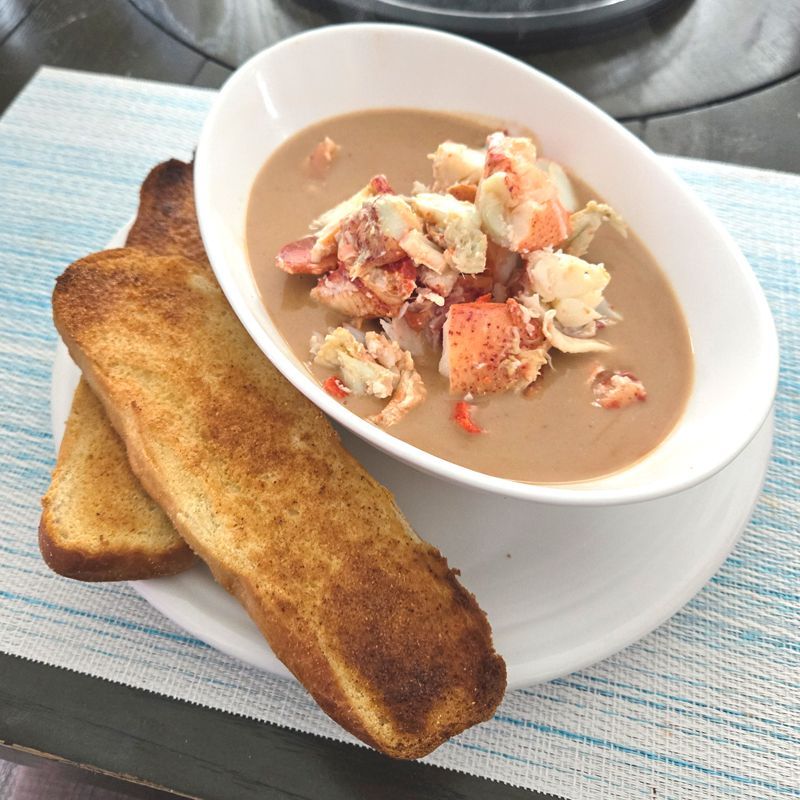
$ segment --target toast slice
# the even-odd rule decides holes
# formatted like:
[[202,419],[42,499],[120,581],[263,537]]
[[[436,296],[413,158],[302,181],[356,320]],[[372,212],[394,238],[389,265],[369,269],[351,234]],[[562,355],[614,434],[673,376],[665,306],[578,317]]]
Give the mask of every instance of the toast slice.
[[[82,380],[75,395],[51,485],[43,500],[43,511],[39,528],[39,545],[45,562],[56,572],[67,577],[87,581],[137,580],[176,574],[196,563],[191,551],[162,512],[147,496],[130,470],[124,448],[99,403],[91,395],[91,391]],[[157,254],[179,253],[207,264],[194,206],[192,164],[171,160],[154,167],[141,186],[138,215],[128,235],[128,243]]]
[[108,421],[102,406],[82,379],[77,388],[50,486],[42,501],[43,507],[39,530],[39,544],[44,559],[50,568],[64,576],[86,581],[108,581],[133,580],[176,574],[194,564],[194,556],[161,510],[144,491],[130,470],[124,447]]
[[359,738],[393,757],[413,758],[425,755],[451,736],[491,716],[505,690],[505,663],[494,650],[487,618],[436,549],[417,537],[389,495],[342,446],[321,412],[294,389],[263,356],[234,315],[208,270],[180,257],[151,257],[130,248],[94,254],[71,265],[57,281],[52,305],[57,328],[124,441],[132,469],[195,552],[207,563],[218,582],[241,601],[276,653],[330,716]]

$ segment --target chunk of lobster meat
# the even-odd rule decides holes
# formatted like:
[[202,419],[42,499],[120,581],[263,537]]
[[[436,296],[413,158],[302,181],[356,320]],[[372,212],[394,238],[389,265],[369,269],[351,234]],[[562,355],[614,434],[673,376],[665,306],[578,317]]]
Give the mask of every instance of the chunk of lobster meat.
[[317,302],[334,310],[346,317],[368,319],[393,316],[400,311],[398,306],[390,306],[378,297],[374,292],[370,291],[360,279],[351,280],[343,266],[338,269],[323,275],[310,293],[310,297]]
[[545,343],[537,320],[527,319],[516,301],[511,300],[506,303],[479,302],[454,304],[450,307],[443,333],[443,352],[439,372],[448,376],[451,393],[476,395],[523,389],[535,381],[541,368],[547,361]]
[[570,179],[561,165],[554,161],[541,157],[536,160],[536,165],[541,169],[547,173],[550,180],[555,188],[558,199],[561,204],[566,210],[572,214],[579,209],[579,205],[578,200]]
[[458,425],[466,432],[470,434],[477,434],[486,432],[474,421],[472,415],[476,408],[476,406],[463,401],[455,403],[453,414],[453,418]]
[[586,254],[595,235],[603,223],[609,223],[622,237],[627,237],[627,226],[619,214],[609,205],[592,200],[582,209],[571,215],[572,234],[560,245],[565,253],[580,257]]
[[571,217],[556,198],[542,203],[529,199],[514,202],[505,184],[503,176],[498,174],[488,178],[479,185],[476,206],[480,212],[484,228],[492,241],[515,252],[527,253],[557,245],[571,234]]
[[392,312],[382,316],[396,316],[400,311],[401,306],[410,298],[416,288],[417,268],[409,258],[404,258],[393,263],[362,270],[360,280],[364,287],[388,307]]
[[447,190],[457,184],[466,185],[477,185],[483,171],[485,156],[483,151],[470,148],[463,144],[451,141],[445,141],[439,145],[434,153],[428,155],[432,162],[433,180],[433,191],[438,192]]
[[426,390],[420,375],[416,371],[412,356],[397,344],[380,333],[367,332],[364,343],[359,342],[347,329],[340,327],[330,332],[316,352],[315,363],[340,369],[344,388],[334,383],[337,397],[343,397],[349,392],[360,395],[370,395],[380,398],[390,397],[389,401],[383,410],[369,419],[375,423],[386,427],[396,424],[410,411],[426,399]]
[[569,214],[556,198],[546,203],[540,208],[533,209],[530,214],[529,221],[525,221],[522,227],[524,232],[516,241],[516,248],[518,252],[528,253],[555,245],[571,233],[571,223]]
[[338,327],[328,333],[316,350],[313,363],[339,370],[343,384],[349,392],[358,395],[370,395],[380,398],[391,397],[399,381],[399,372],[377,362],[367,350],[365,345],[357,340],[350,331],[343,327]]
[[474,204],[477,194],[477,184],[458,183],[448,188],[446,192],[457,199],[457,200]]
[[449,269],[448,263],[442,250],[434,244],[419,230],[411,230],[399,240],[399,245],[413,262],[418,266],[432,272],[442,274]]
[[318,261],[314,261],[312,257],[313,248],[316,242],[316,236],[307,236],[283,246],[275,257],[275,265],[280,269],[290,274],[322,275],[336,268],[337,263],[336,254],[324,256]]
[[557,251],[537,251],[526,258],[526,271],[531,293],[535,293],[555,310],[555,318],[563,328],[578,328],[588,325],[602,316],[597,309],[603,300],[603,292],[610,280],[610,275],[602,264],[593,264],[576,256]]
[[530,349],[521,349],[519,353],[512,354],[505,360],[501,366],[507,376],[513,391],[518,392],[530,392],[541,373],[542,368],[550,363],[547,343],[539,347]]
[[486,231],[492,241],[514,252],[525,253],[557,245],[571,234],[570,214],[559,201],[557,189],[548,173],[537,166],[536,149],[530,139],[513,137],[497,132],[487,138],[487,152],[483,176],[478,186],[475,203]]
[[447,264],[459,272],[469,274],[481,273],[485,268],[487,239],[480,226],[480,217],[474,205],[470,203],[460,201],[449,194],[422,193],[410,198],[411,205],[424,222],[427,235],[443,250]]
[[326,135],[323,140],[318,143],[304,161],[304,171],[310,176],[317,179],[322,179],[326,177],[333,163],[342,148]]
[[443,308],[447,299],[433,290],[423,286],[417,288],[417,298],[428,301],[441,308]]
[[533,314],[524,306],[512,299],[505,302],[509,317],[512,323],[519,331],[519,343],[521,349],[536,349],[543,345],[545,341],[543,326],[543,319]]
[[381,334],[368,332],[365,338],[366,351],[377,363],[399,375],[394,391],[389,402],[380,413],[369,418],[373,422],[386,427],[396,424],[410,411],[425,400],[427,392],[421,377],[416,370],[411,354],[394,341]]
[[360,209],[364,202],[378,195],[394,193],[385,176],[376,174],[367,185],[353,195],[322,214],[311,223],[310,227],[311,231],[316,233],[316,239],[312,252],[312,261],[317,262],[337,252],[337,241],[340,231],[342,222],[353,213]]
[[322,384],[324,390],[333,397],[338,400],[346,399],[351,392],[347,387],[337,376],[330,376]]
[[370,421],[383,427],[389,427],[396,424],[412,410],[426,400],[427,391],[423,381],[418,372],[412,369],[401,372],[397,387],[387,405],[377,414],[370,417]]
[[499,130],[489,135],[486,142],[486,152],[481,182],[487,178],[497,174],[503,176],[505,184],[512,198],[518,201],[525,198],[530,198],[542,203],[556,196],[556,190],[545,171],[538,167],[536,146],[531,139],[524,137],[513,137]]
[[592,405],[606,409],[618,409],[626,407],[636,402],[641,402],[647,399],[647,392],[643,384],[633,373],[625,371],[613,371],[600,368],[593,373],[591,381],[594,398]]
[[[430,288],[445,299],[441,305],[431,298],[419,294],[406,308],[403,318],[406,326],[416,333],[421,335],[432,349],[438,350],[441,345],[442,329],[446,319],[449,307],[454,304],[472,302],[491,291],[491,278],[487,275],[458,275],[449,293],[445,295],[446,286],[440,287],[442,291],[437,291],[435,282],[431,279]],[[432,279],[434,275],[432,273],[424,277]]]
[[565,333],[556,323],[556,309],[550,309],[545,312],[542,322],[542,330],[545,337],[551,345],[561,352],[573,354],[608,351],[612,349],[611,345],[599,339],[571,336]]
[[438,273],[426,267],[421,267],[418,271],[418,282],[427,288],[435,292],[439,295],[445,298],[450,295],[458,282],[460,277],[459,273],[451,268],[447,268],[440,273]]
[[398,371],[414,369],[414,363],[411,354],[403,349],[400,345],[383,334],[370,331],[365,334],[365,347],[368,354],[384,367]]
[[420,220],[406,201],[397,195],[384,194],[363,203],[361,207],[342,221],[338,241],[337,255],[340,262],[344,263],[351,277],[360,277],[363,270],[391,263],[406,257],[406,252],[399,243],[411,232],[420,232],[422,227]]

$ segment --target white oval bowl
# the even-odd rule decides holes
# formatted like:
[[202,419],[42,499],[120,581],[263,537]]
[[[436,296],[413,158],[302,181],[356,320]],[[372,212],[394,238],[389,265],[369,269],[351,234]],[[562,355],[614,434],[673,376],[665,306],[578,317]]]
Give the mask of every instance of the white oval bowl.
[[[296,387],[327,414],[379,449],[421,470],[470,487],[537,502],[573,505],[600,505],[639,502],[681,491],[720,471],[751,441],[769,413],[777,384],[778,348],[774,324],[762,291],[740,250],[707,208],[653,152],[598,108],[552,79],[506,55],[459,37],[414,27],[378,24],[355,24],[322,28],[290,38],[254,56],[234,73],[217,96],[202,130],[195,161],[195,195],[201,232],[213,269],[235,312],[262,351]],[[400,440],[347,410],[321,388],[291,351],[261,303],[246,252],[245,229],[248,198],[257,173],[271,153],[288,137],[320,119],[354,111],[382,107],[409,107],[479,114],[521,124],[537,132],[543,154],[567,165],[618,210],[651,251],[672,283],[686,316],[695,352],[695,380],[686,410],[673,432],[642,461],[613,474],[585,482],[535,485],[492,476],[451,463]]]

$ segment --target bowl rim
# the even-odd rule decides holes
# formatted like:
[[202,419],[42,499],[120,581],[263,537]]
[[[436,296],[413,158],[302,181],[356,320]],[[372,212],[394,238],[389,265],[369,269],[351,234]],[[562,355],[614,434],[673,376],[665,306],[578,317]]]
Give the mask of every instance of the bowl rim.
[[[258,347],[288,381],[328,416],[385,453],[431,475],[481,491],[551,505],[590,506],[618,505],[642,502],[684,491],[715,475],[741,453],[758,432],[771,410],[778,381],[778,341],[774,321],[762,288],[736,242],[713,213],[677,175],[658,160],[658,155],[601,109],[555,79],[498,50],[457,35],[410,25],[387,23],[350,23],[324,26],[291,36],[254,54],[230,76],[219,91],[203,123],[194,159],[195,198],[199,227],[212,269],[231,307]],[[703,464],[701,469],[625,487],[594,487],[587,484],[622,474],[628,467],[588,481],[557,483],[527,483],[484,473],[450,462],[406,442],[363,419],[328,395],[313,377],[303,372],[276,344],[247,307],[235,283],[209,221],[214,218],[210,193],[206,193],[212,162],[211,142],[218,118],[225,113],[226,101],[241,85],[257,75],[263,62],[301,43],[319,44],[325,38],[385,35],[414,37],[430,45],[444,40],[526,74],[570,96],[570,100],[604,126],[613,125],[618,135],[658,168],[666,181],[678,186],[707,226],[711,227],[724,244],[748,288],[760,326],[763,349],[762,374],[769,377],[757,407],[752,406],[748,424],[738,429],[738,436],[720,444],[718,457]],[[681,425],[682,415],[673,431]]]

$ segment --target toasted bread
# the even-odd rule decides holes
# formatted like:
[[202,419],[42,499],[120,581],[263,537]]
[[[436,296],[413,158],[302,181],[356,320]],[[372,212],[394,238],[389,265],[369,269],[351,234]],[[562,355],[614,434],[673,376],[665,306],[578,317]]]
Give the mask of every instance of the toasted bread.
[[[75,395],[52,483],[44,499],[39,531],[39,543],[44,559],[53,570],[67,577],[89,581],[136,580],[175,574],[193,565],[195,560],[190,550],[160,510],[148,497],[130,471],[124,449],[99,403],[91,395],[90,389],[82,381]],[[156,166],[141,186],[139,210],[127,242],[156,254],[180,253],[207,264],[194,207],[192,165],[174,159]]]
[[142,185],[140,192],[140,202],[137,217],[128,234],[126,246],[138,248],[157,255],[182,255],[193,261],[210,269],[197,222],[194,200],[193,177],[193,165],[173,159],[153,167]]
[[76,391],[51,484],[42,501],[43,507],[39,530],[39,543],[44,560],[58,574],[86,581],[135,580],[178,573],[194,564],[194,556],[161,510],[144,491],[128,466],[124,447],[108,421],[102,407],[82,379]]
[[132,469],[195,552],[208,564],[217,580],[243,604],[276,653],[329,715],[358,737],[392,757],[419,758],[459,731],[491,717],[505,690],[505,664],[493,648],[488,620],[439,552],[412,531],[389,494],[344,449],[324,416],[275,370],[244,331],[208,270],[180,257],[153,258],[130,248],[96,254],[75,263],[58,279],[52,302],[57,328],[125,443]]

